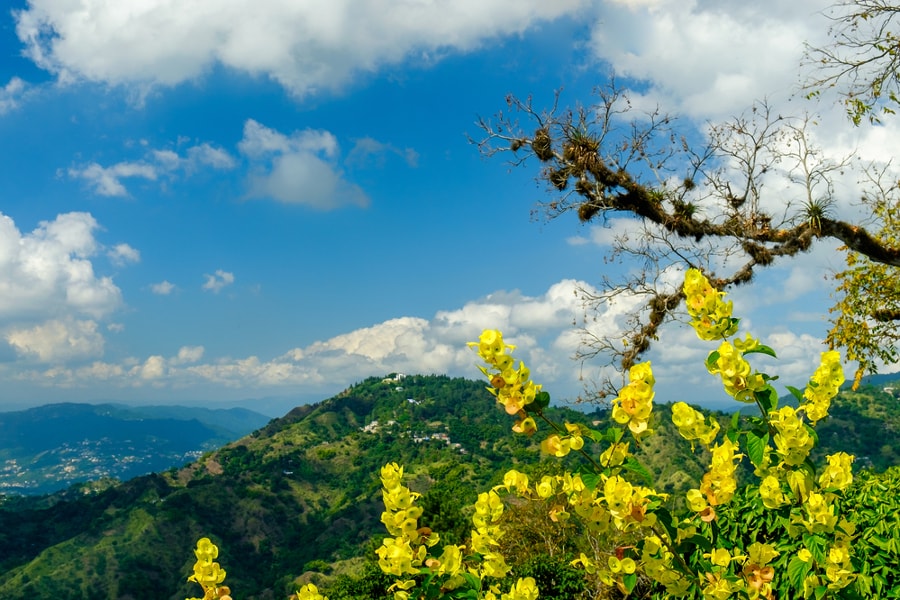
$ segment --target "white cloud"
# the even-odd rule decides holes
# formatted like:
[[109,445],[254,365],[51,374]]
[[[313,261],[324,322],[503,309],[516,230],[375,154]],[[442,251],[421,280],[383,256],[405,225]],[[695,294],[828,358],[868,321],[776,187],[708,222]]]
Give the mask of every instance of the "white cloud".
[[93,233],[99,226],[91,214],[74,212],[59,215],[52,221],[43,221],[30,233],[22,234],[10,217],[0,214],[0,318],[8,319],[35,316],[41,317],[47,313],[84,314],[97,318],[107,315],[121,305],[121,292],[109,277],[99,277],[95,275],[90,259],[100,247]]
[[166,367],[165,360],[162,356],[154,355],[147,358],[143,364],[132,368],[131,374],[136,376],[143,380],[156,380],[160,379],[166,375]]
[[230,0],[195,0],[188,5],[173,1],[136,3],[116,0],[30,0],[28,8],[14,13],[18,37],[26,45],[26,53],[37,65],[56,74],[62,82],[83,79],[111,84],[133,84],[137,86],[172,85],[199,77],[217,63],[249,74],[269,76],[297,96],[345,86],[361,73],[372,73],[384,66],[408,60],[431,61],[449,51],[469,51],[497,36],[519,33],[536,24],[568,14],[587,3],[583,0],[514,0],[395,3],[389,0],[336,0],[326,3],[309,0]]
[[132,263],[136,263],[140,261],[140,252],[124,242],[116,245],[111,249],[107,253],[113,263],[120,266]]
[[[587,316],[579,299],[579,290],[596,293],[587,283],[562,279],[539,295],[530,296],[518,291],[498,291],[455,310],[439,311],[430,318],[406,316],[392,319],[289,350],[275,357],[208,357],[203,346],[181,346],[174,355],[155,354],[145,358],[131,358],[115,363],[96,362],[82,367],[55,366],[45,370],[19,370],[20,378],[50,385],[74,387],[102,383],[120,388],[150,386],[163,389],[229,389],[244,394],[275,393],[285,389],[311,391],[340,388],[369,376],[390,373],[437,373],[478,378],[478,358],[465,342],[477,340],[482,328],[501,328],[507,342],[518,346],[515,355],[529,366],[536,381],[542,383],[555,399],[574,398],[582,393],[584,382],[598,381],[606,375],[616,381],[622,375],[613,368],[601,368],[591,363],[583,365],[571,360],[582,339],[572,321],[583,324],[593,335],[615,337],[644,299],[624,294]],[[708,374],[702,364],[713,345],[700,341],[689,327],[675,323],[664,328],[649,355],[657,381],[657,398],[660,402],[682,400],[720,406],[728,404],[719,379]],[[802,387],[817,366],[823,346],[819,338],[807,332],[790,333],[764,319],[757,328],[754,317],[771,309],[745,301],[735,306],[743,329],[759,337],[779,354],[777,362],[754,354],[753,366],[783,378],[778,383]]]
[[180,348],[177,355],[172,362],[175,364],[181,364],[194,363],[198,361],[202,358],[205,351],[204,347],[200,346],[185,346]]
[[24,81],[17,77],[12,77],[6,85],[0,88],[0,116],[19,107],[22,98],[26,91],[26,85]]
[[[95,162],[82,166],[71,166],[67,172],[70,178],[84,179],[94,192],[102,196],[115,197],[128,197],[129,193],[123,180],[136,178],[152,181],[165,177],[174,178],[180,173],[190,175],[206,167],[221,170],[233,169],[236,165],[236,161],[228,152],[204,142],[185,148],[183,156],[172,149],[148,149],[143,158],[137,161],[124,161],[105,167]],[[146,143],[142,140],[141,147],[147,147]]]
[[610,62],[617,74],[651,82],[650,95],[667,109],[701,118],[722,118],[741,112],[755,100],[775,94],[784,96],[798,89],[800,62],[806,41],[823,41],[829,22],[816,14],[830,4],[821,0],[800,0],[788,3],[772,0],[749,3],[730,0],[711,2],[704,0],[661,0],[653,2],[608,2],[593,30],[592,45],[597,57]]
[[164,281],[150,285],[151,292],[158,295],[168,295],[172,293],[176,288],[176,286],[165,279]]
[[354,141],[353,147],[347,156],[346,163],[353,166],[364,167],[372,166],[382,167],[386,161],[387,156],[394,155],[402,158],[409,167],[415,168],[418,164],[419,154],[412,148],[401,149],[389,144],[381,142],[370,137],[365,137]]
[[128,193],[121,179],[127,178],[140,178],[150,180],[157,180],[158,172],[156,167],[148,164],[135,162],[121,162],[109,167],[104,167],[95,161],[81,168],[73,167],[68,169],[68,176],[85,180],[94,191],[101,196],[116,197],[127,197]]
[[370,201],[361,188],[345,179],[337,163],[339,148],[336,138],[329,132],[308,129],[294,132],[288,136],[250,119],[245,122],[243,138],[237,147],[251,162],[251,172],[248,182],[248,196],[258,198],[270,198],[287,203],[304,204],[323,211],[346,205],[366,206]]
[[218,293],[224,288],[234,283],[235,278],[233,273],[219,269],[213,274],[205,274],[204,276],[206,279],[201,289]]
[[98,324],[91,320],[69,320],[65,321],[52,320],[28,329],[15,328],[6,334],[6,341],[21,354],[35,357],[42,362],[63,362],[102,355],[105,340],[97,330]]

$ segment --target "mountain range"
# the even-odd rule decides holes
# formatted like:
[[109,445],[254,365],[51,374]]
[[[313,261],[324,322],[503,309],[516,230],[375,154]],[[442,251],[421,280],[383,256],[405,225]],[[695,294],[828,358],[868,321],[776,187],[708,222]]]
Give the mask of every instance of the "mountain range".
[[267,423],[270,418],[246,409],[212,409],[171,406],[152,406],[134,407],[112,404],[91,404],[59,403],[18,411],[0,413],[0,493],[42,494],[61,490],[81,482],[97,485],[109,478],[123,480],[191,462],[204,453],[240,438]]

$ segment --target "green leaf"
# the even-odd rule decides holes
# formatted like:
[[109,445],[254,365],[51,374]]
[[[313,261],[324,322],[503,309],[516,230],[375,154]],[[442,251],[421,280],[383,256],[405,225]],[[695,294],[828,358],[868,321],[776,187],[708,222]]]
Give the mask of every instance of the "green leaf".
[[637,575],[638,574],[634,573],[624,575],[622,583],[625,588],[627,593],[630,594],[634,588],[636,584],[637,580]]
[[736,410],[732,415],[730,427],[731,430],[736,431],[738,430],[740,421],[740,410]]
[[812,567],[812,564],[801,560],[801,559],[795,556],[790,561],[787,568],[788,579],[791,584],[791,587],[797,590],[803,590],[803,582]]
[[706,365],[709,370],[715,367],[716,363],[720,357],[720,353],[717,351],[711,351],[706,360]]
[[523,407],[524,410],[529,413],[539,413],[544,409],[548,407],[550,403],[550,397],[549,393],[545,391],[541,391],[536,394],[534,400]]
[[770,385],[768,385],[761,390],[753,393],[754,395],[766,415],[771,411],[777,408],[778,402],[778,396],[776,390]]
[[677,551],[684,553],[689,553],[698,548],[702,549],[705,552],[710,552],[713,547],[710,541],[706,537],[699,535],[694,535],[682,541],[676,548]]
[[653,478],[651,473],[638,461],[632,456],[628,456],[623,464],[623,468],[639,477],[648,485],[653,485]]
[[771,347],[761,344],[756,347],[743,353],[745,355],[755,353],[761,353],[772,357],[777,358],[775,351]]
[[581,474],[581,478],[587,488],[591,490],[595,490],[600,480],[600,475],[593,473],[586,472]]
[[664,507],[659,507],[653,511],[657,518],[657,522],[663,525],[670,539],[675,540],[677,536],[677,530],[673,524],[673,517],[669,510]]
[[803,391],[799,390],[799,389],[792,386],[786,386],[787,389],[801,404],[804,400]]
[[768,432],[755,429],[747,432],[747,446],[748,456],[752,464],[757,467],[761,467],[763,463],[765,449],[768,445],[769,440],[769,436]]

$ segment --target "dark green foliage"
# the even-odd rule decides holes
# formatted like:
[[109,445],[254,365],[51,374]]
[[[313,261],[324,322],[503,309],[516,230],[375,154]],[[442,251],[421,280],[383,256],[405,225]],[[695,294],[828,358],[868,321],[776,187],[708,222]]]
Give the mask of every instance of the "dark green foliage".
[[572,556],[552,556],[545,554],[537,554],[525,562],[515,566],[515,578],[509,578],[502,584],[501,589],[506,590],[519,577],[531,577],[535,579],[542,600],[572,600],[587,598],[587,586],[583,571],[570,565]]

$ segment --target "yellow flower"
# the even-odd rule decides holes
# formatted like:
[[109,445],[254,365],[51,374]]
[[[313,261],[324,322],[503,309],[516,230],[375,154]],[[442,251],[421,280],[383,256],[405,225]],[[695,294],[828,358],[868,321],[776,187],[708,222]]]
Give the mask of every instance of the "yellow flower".
[[738,324],[736,319],[732,319],[732,302],[723,302],[724,292],[720,292],[713,288],[705,276],[698,269],[689,269],[685,274],[683,292],[686,298],[687,309],[692,318],[691,324],[700,338],[706,341],[731,337],[737,330]]
[[769,509],[775,509],[789,502],[782,490],[781,482],[774,475],[767,475],[760,484],[759,491],[765,507]]
[[504,475],[503,486],[508,492],[514,489],[521,495],[527,492],[529,485],[529,481],[527,475],[524,474],[515,470],[510,470]]
[[297,591],[297,600],[328,600],[328,598],[320,594],[316,586],[310,583],[304,586]]
[[534,578],[529,577],[519,579],[512,586],[509,592],[501,595],[501,600],[537,600],[539,593]]
[[627,424],[633,435],[638,436],[648,432],[648,424],[650,415],[652,411],[652,402],[654,397],[653,386],[655,381],[653,377],[650,362],[636,364],[630,370],[629,374],[630,382],[620,391],[619,395],[612,403],[612,416],[615,421],[621,424]]
[[600,455],[600,465],[607,467],[614,467],[622,464],[629,455],[629,442],[617,442],[619,443],[614,443]]
[[443,547],[443,552],[439,560],[440,564],[437,572],[442,575],[455,575],[461,572],[462,568],[462,551],[464,547],[455,545],[448,545]]
[[628,557],[621,559],[615,556],[610,556],[608,559],[608,565],[610,570],[614,573],[619,573],[630,574],[635,572],[636,568],[636,564],[634,560]]
[[819,479],[819,484],[821,488],[836,488],[840,490],[845,490],[853,481],[851,467],[854,457],[844,452],[838,452],[838,453],[827,456],[828,465],[822,473]]
[[537,431],[537,427],[535,421],[532,417],[528,416],[518,421],[513,425],[512,430],[517,433],[523,433],[521,434],[531,435]]
[[721,548],[716,548],[710,553],[704,554],[704,557],[708,557],[713,564],[719,566],[726,567],[730,564],[732,557],[728,550]]
[[840,361],[840,354],[836,351],[822,352],[820,365],[810,380],[804,392],[805,401],[801,407],[813,424],[827,416],[832,400],[845,380]]
[[678,429],[681,436],[692,442],[692,448],[694,440],[698,440],[708,447],[713,441],[717,435],[720,429],[719,423],[712,417],[707,420],[702,414],[683,402],[678,402],[672,406],[672,420]]

